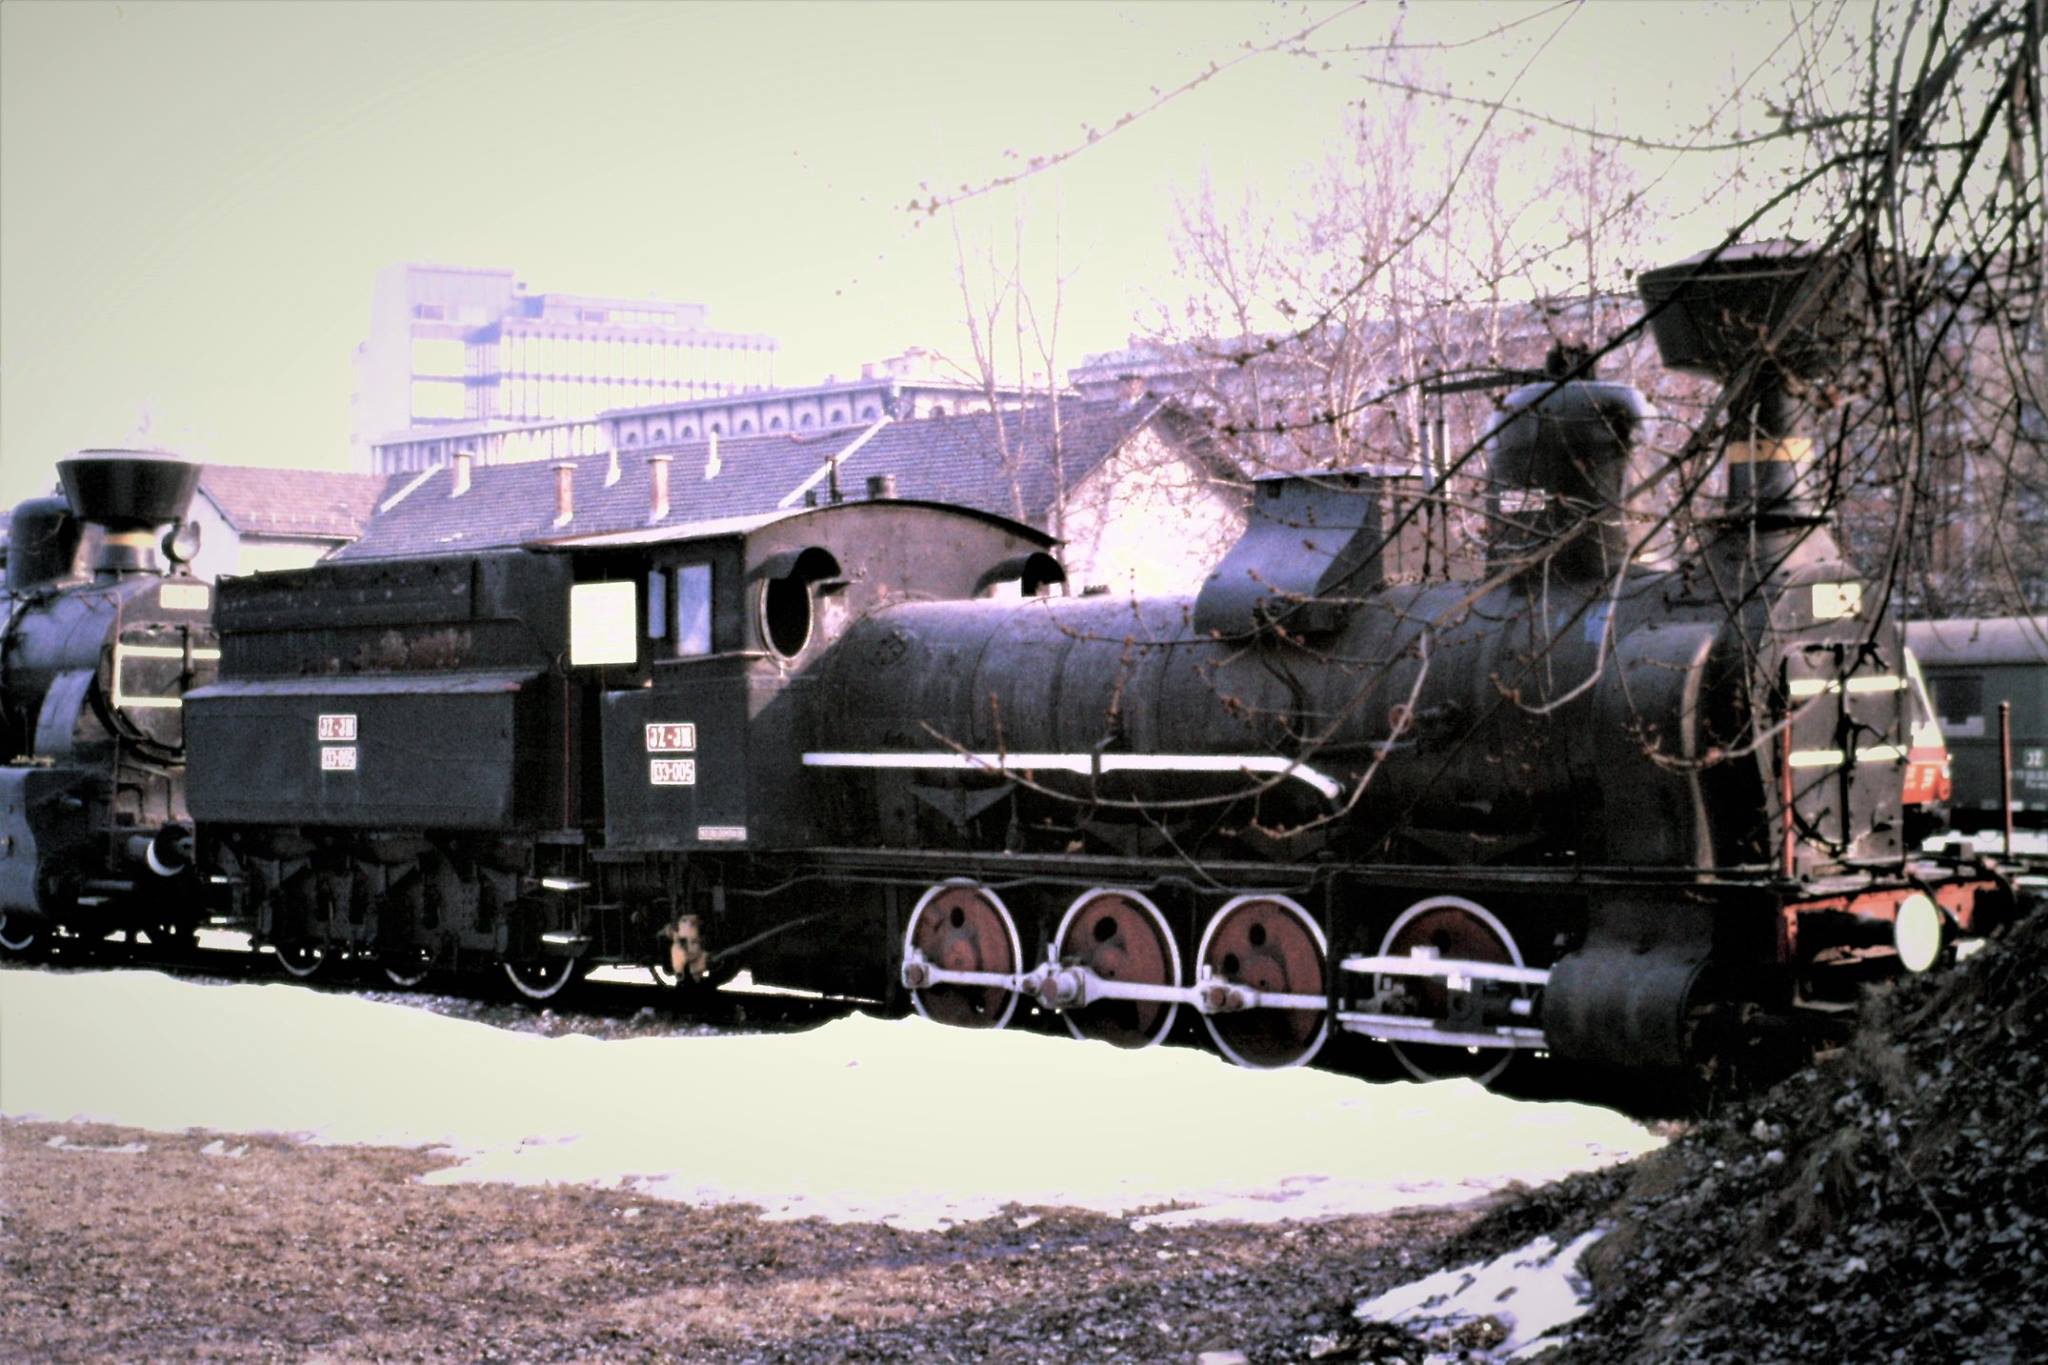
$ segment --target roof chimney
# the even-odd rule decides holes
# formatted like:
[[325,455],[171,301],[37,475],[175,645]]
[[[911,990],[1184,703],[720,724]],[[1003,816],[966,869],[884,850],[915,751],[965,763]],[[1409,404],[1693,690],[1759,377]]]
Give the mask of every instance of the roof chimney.
[[870,500],[894,499],[897,495],[897,486],[895,474],[885,473],[868,476],[866,481],[867,495]]
[[648,454],[646,458],[649,477],[650,497],[649,524],[659,523],[668,517],[670,510],[670,469],[671,457],[666,454]]
[[472,476],[472,454],[467,451],[459,451],[454,457],[450,497],[460,497],[470,489]]
[[721,467],[721,459],[719,453],[719,433],[714,429],[709,432],[707,438],[708,444],[707,455],[703,477],[707,480],[713,479],[719,474]]
[[573,520],[573,486],[576,467],[575,462],[563,461],[554,466],[556,478],[556,511],[553,525],[558,528],[566,526]]

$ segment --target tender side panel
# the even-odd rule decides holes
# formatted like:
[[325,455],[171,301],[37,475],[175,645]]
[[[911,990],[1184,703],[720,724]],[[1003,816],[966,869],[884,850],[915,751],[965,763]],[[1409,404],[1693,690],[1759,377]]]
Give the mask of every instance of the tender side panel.
[[561,823],[566,759],[558,680],[534,673],[486,672],[374,678],[256,679],[218,684],[187,695],[186,720],[189,743],[188,801],[195,818],[206,822],[375,828],[497,829],[550,827]]

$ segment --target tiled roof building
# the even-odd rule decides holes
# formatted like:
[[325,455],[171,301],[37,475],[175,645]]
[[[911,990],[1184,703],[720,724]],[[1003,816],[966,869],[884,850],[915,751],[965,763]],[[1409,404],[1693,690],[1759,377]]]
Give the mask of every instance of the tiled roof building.
[[666,528],[773,512],[812,500],[885,496],[957,503],[1041,525],[1064,538],[1071,582],[1152,591],[1193,584],[1241,526],[1243,480],[1214,447],[1205,424],[1168,401],[1103,399],[1018,410],[898,421],[887,417],[857,428],[697,440],[560,462],[477,466],[464,460],[396,480],[364,535],[339,557],[407,556]]
[[388,479],[379,475],[211,464],[204,466],[188,520],[199,528],[201,541],[193,571],[203,578],[268,569],[296,567],[311,563],[361,535],[383,497]]

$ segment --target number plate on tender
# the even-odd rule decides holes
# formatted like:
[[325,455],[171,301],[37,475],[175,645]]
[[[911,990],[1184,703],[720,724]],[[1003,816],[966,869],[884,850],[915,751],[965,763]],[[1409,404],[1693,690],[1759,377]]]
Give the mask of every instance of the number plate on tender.
[[650,763],[650,784],[655,785],[695,785],[696,779],[695,763],[693,759],[652,759]]
[[695,727],[693,723],[648,723],[645,727],[645,749],[651,753],[674,752],[689,753],[695,750]]

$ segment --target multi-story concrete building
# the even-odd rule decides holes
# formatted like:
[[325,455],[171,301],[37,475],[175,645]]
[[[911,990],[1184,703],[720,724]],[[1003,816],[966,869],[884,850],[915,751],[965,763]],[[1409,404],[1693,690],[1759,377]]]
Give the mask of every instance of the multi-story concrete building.
[[382,437],[446,427],[488,428],[590,419],[603,410],[753,392],[773,386],[776,340],[768,335],[713,330],[704,305],[557,293],[530,293],[511,271],[407,264],[380,271],[373,294],[370,333],[356,350],[350,434],[360,466],[388,473],[372,456],[372,443]]

